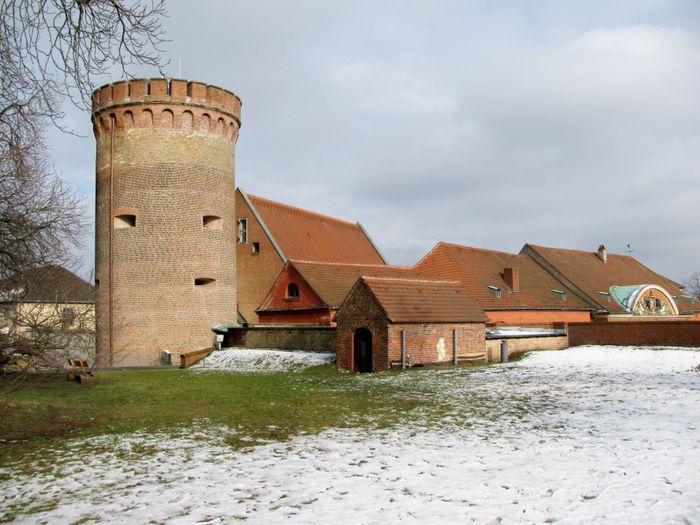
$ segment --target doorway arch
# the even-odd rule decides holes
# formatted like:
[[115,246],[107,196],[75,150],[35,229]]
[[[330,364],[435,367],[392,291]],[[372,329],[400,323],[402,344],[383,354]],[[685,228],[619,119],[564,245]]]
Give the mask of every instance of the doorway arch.
[[355,331],[354,338],[354,370],[358,372],[372,372],[372,334],[367,328],[360,328]]

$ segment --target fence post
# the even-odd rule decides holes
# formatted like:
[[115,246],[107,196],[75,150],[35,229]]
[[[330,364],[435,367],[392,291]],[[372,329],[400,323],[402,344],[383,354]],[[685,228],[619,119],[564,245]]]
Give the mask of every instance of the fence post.
[[401,331],[402,344],[401,349],[401,353],[402,369],[406,369],[406,334],[405,329]]
[[501,343],[501,362],[503,363],[508,362],[509,351],[508,350],[508,341],[506,340],[502,340]]
[[457,329],[453,329],[453,352],[454,364],[457,365],[458,363],[458,331]]

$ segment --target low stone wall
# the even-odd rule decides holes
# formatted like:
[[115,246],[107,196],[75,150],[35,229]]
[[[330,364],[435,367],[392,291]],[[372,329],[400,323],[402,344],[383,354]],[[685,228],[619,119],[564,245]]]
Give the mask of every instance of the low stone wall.
[[226,346],[249,348],[267,348],[291,350],[300,350],[316,352],[336,352],[336,327],[312,326],[255,326],[232,330],[225,343]]
[[576,346],[589,344],[602,345],[630,345],[700,347],[700,321],[648,321],[636,322],[626,321],[624,322],[572,323],[568,325],[569,340],[571,346]]
[[500,353],[501,343],[504,339],[508,341],[508,351],[509,357],[529,351],[540,350],[560,350],[569,347],[569,338],[566,336],[536,336],[532,337],[516,337],[489,339],[486,342],[487,362],[500,362]]

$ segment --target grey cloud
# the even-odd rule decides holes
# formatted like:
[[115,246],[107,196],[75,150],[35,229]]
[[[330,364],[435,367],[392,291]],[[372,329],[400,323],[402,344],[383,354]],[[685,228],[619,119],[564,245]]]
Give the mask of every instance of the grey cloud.
[[[305,2],[210,2],[205,9],[193,9],[191,2],[169,2],[170,75],[176,76],[182,59],[182,76],[220,85],[236,92],[243,100],[243,126],[237,148],[237,181],[247,191],[363,223],[392,263],[413,263],[439,240],[516,251],[526,242],[587,249],[606,241],[612,251],[622,251],[630,241],[644,263],[678,280],[700,268],[700,245],[692,234],[700,215],[693,204],[700,202],[696,168],[700,163],[700,43],[700,4],[692,1],[619,3],[606,1],[534,3],[473,1]],[[84,192],[92,191],[87,179],[94,169],[94,142],[90,135],[78,145],[60,138],[59,169]]]

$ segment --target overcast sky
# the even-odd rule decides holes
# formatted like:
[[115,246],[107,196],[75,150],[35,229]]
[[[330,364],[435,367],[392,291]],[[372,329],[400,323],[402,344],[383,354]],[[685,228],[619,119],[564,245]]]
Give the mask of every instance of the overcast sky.
[[[698,0],[553,1],[419,1],[223,0],[202,2],[168,1],[168,76],[204,81],[233,90],[243,100],[242,127],[237,147],[236,183],[247,192],[363,224],[391,264],[413,264],[439,240],[517,253],[525,242],[594,251],[602,241],[611,252],[624,253],[630,243],[636,257],[659,273],[680,281],[700,267],[700,7]],[[94,203],[94,144],[88,115],[70,110],[68,123],[87,136],[80,138],[53,134],[53,158],[61,175],[85,195],[92,214]],[[92,269],[92,246],[84,250],[85,269]],[[141,71],[142,76],[158,76],[156,71]]]

